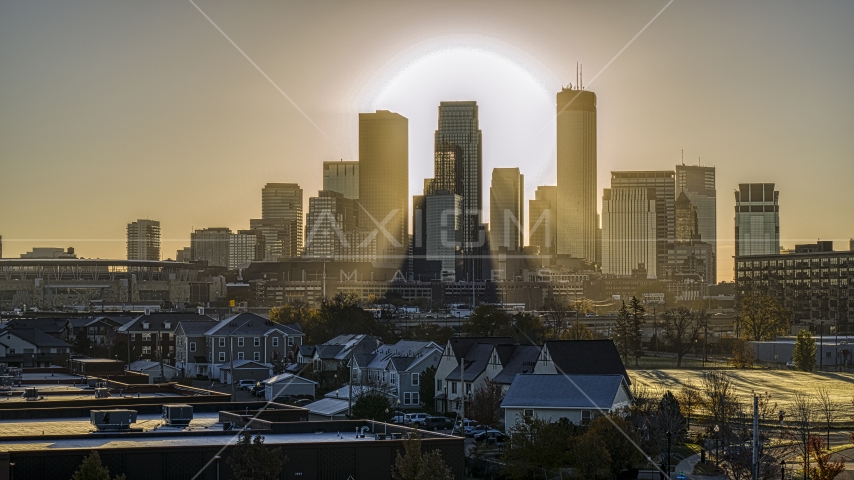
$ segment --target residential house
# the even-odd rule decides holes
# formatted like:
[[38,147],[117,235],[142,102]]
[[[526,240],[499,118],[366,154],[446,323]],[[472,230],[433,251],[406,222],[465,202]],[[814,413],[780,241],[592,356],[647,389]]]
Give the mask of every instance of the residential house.
[[219,381],[228,384],[242,380],[253,380],[260,382],[268,378],[272,375],[272,366],[268,363],[264,363],[257,361],[242,359],[238,359],[218,366]]
[[129,361],[142,360],[158,361],[162,358],[165,364],[174,365],[176,360],[174,332],[180,322],[211,322],[212,318],[200,313],[150,312],[138,317],[118,329],[118,335],[126,335],[127,347],[127,357]]
[[440,359],[435,376],[436,388],[435,392],[436,409],[442,411],[460,410],[460,402],[464,395],[469,395],[484,382],[487,377],[493,378],[502,370],[496,365],[489,365],[496,345],[514,346],[516,341],[511,337],[456,337],[449,340]]
[[64,318],[14,318],[2,325],[0,325],[0,329],[35,329],[61,340],[68,342],[71,338],[71,328],[69,323],[70,319]]
[[535,417],[553,422],[564,418],[576,425],[586,425],[595,417],[629,406],[632,400],[630,389],[625,377],[619,374],[564,375],[544,374],[518,374],[510,386],[501,405],[504,410],[505,424],[509,427],[521,421]]
[[0,333],[0,345],[2,345],[0,363],[5,363],[12,367],[48,367],[68,358],[70,351],[69,344],[37,329],[29,328],[10,329],[6,327]]
[[[321,345],[316,345],[312,359],[313,374],[319,380],[321,385],[325,386],[330,383],[339,384],[349,378],[347,371],[350,365],[350,359],[355,355],[369,355],[376,351],[381,344],[379,340],[369,335],[361,334],[349,334],[337,336]],[[341,372],[338,382],[332,379]]]
[[90,317],[84,318],[73,318],[68,320],[69,326],[69,342],[75,342],[79,335],[84,335],[88,337],[91,346],[105,346],[110,347],[116,344],[118,329],[131,322],[134,318],[117,316],[115,317],[102,316],[95,318]]
[[210,321],[179,322],[174,332],[175,338],[176,366],[182,370],[183,376],[209,378],[210,374],[209,347],[209,341],[205,334],[220,322],[211,319]]
[[262,382],[265,388],[265,399],[272,402],[276,397],[289,396],[315,399],[315,394],[316,382],[288,373],[283,373],[267,379]]
[[534,374],[591,375],[621,375],[628,386],[632,384],[617,349],[612,340],[561,340],[559,341],[547,341],[543,345],[534,370]]
[[240,313],[219,322],[205,333],[208,357],[211,367],[211,376],[220,377],[220,369],[230,363],[233,354],[234,360],[248,360],[271,366],[276,358],[288,358],[295,359],[304,335],[299,324],[278,324],[253,313]]
[[433,342],[402,340],[393,345],[382,345],[369,355],[359,354],[353,356],[352,367],[353,382],[361,382],[367,385],[379,387],[393,397],[393,402],[399,401],[402,408],[407,409],[420,407],[422,399],[420,398],[421,376],[425,369],[438,366],[443,351],[442,347]]
[[180,378],[181,372],[179,368],[157,362],[145,360],[138,360],[133,362],[128,366],[128,370],[130,371],[148,375],[150,384],[174,381],[178,378]]

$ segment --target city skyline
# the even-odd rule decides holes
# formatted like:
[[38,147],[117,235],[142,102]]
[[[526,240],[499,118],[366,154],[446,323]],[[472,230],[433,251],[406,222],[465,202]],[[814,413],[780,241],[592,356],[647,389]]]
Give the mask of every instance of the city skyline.
[[[2,6],[5,37],[0,56],[10,68],[0,94],[9,100],[1,146],[7,185],[0,193],[0,225],[5,257],[16,257],[38,246],[75,247],[81,257],[123,258],[126,249],[123,227],[135,219],[149,217],[162,222],[162,258],[187,245],[193,229],[226,225],[235,230],[249,228],[248,219],[260,217],[260,187],[269,182],[297,182],[303,190],[303,205],[322,187],[321,166],[324,161],[356,158],[355,113],[387,108],[410,119],[409,202],[432,167],[432,131],[437,100],[477,100],[483,134],[483,170],[518,166],[527,179],[526,200],[531,200],[537,186],[555,184],[554,164],[543,151],[554,149],[553,103],[532,129],[543,132],[527,159],[506,138],[522,110],[490,100],[497,96],[483,84],[483,96],[462,80],[442,84],[445,91],[422,95],[422,86],[395,83],[430,58],[462,53],[500,71],[500,60],[543,85],[545,107],[562,86],[574,82],[576,63],[581,62],[598,104],[598,199],[611,171],[670,169],[685,149],[685,163],[717,166],[718,279],[732,278],[734,191],[740,183],[774,182],[782,193],[781,242],[784,246],[833,238],[836,248],[846,247],[853,213],[843,210],[840,217],[819,213],[828,205],[854,202],[843,180],[854,175],[850,132],[854,125],[852,93],[841,86],[854,66],[839,49],[851,43],[853,33],[841,28],[852,6],[824,3],[816,10],[796,5],[778,11],[768,27],[754,27],[770,5],[670,6],[606,70],[602,69],[660,9],[662,5],[590,6],[571,21],[562,41],[548,40],[527,25],[536,22],[552,36],[561,10],[555,7],[528,14],[515,5],[505,12],[466,6],[454,21],[417,7],[389,9],[380,19],[398,19],[390,33],[357,37],[371,54],[347,61],[329,45],[315,53],[330,56],[325,62],[311,61],[298,77],[282,70],[296,53],[272,57],[269,42],[297,41],[312,22],[283,37],[272,29],[275,19],[294,12],[309,20],[318,7],[233,12],[217,4],[199,4],[281,87],[334,142],[330,142],[275,91],[195,9],[167,7],[166,37],[151,47],[140,27],[163,7],[109,7],[116,25],[130,27],[121,35],[88,18],[91,6]],[[320,72],[329,60],[357,73],[335,92]],[[164,75],[155,49],[180,38],[179,51],[199,61],[185,66],[182,57],[167,55]],[[228,195],[217,198],[208,187],[220,183],[224,173],[231,183]],[[805,83],[793,68],[810,71],[809,95],[791,94]],[[700,16],[728,26],[722,32],[696,24]],[[64,36],[55,51],[35,39]],[[160,128],[154,120],[173,107],[177,114]],[[37,174],[42,190],[59,193],[27,195]],[[406,92],[419,106],[398,103],[396,91]],[[421,26],[414,30],[404,16],[418,13]],[[89,71],[105,71],[96,82],[87,82]],[[518,87],[516,98],[540,94]],[[120,50],[128,59],[107,64]],[[796,34],[783,27],[793,22],[800,27]],[[71,194],[64,185],[86,185]],[[80,53],[77,57],[61,53],[66,47]],[[489,21],[465,23],[479,14]],[[47,108],[53,113],[48,118],[35,114]],[[419,115],[422,103],[433,118]],[[186,97],[185,85],[200,92]],[[161,191],[171,193],[151,196],[140,192]],[[341,27],[342,18],[323,28]],[[601,28],[583,27],[583,19]],[[86,217],[97,210],[98,222]],[[192,171],[195,185],[185,184]],[[61,58],[79,58],[72,65]]]

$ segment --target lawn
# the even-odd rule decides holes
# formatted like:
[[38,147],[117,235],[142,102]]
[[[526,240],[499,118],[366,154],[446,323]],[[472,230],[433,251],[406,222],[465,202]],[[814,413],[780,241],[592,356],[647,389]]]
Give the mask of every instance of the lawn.
[[[783,370],[733,370],[719,370],[727,373],[731,377],[736,393],[743,402],[749,402],[752,392],[769,393],[773,402],[777,402],[781,410],[791,410],[788,405],[793,395],[798,392],[815,395],[818,388],[827,388],[832,398],[838,405],[839,412],[845,412],[839,420],[848,421],[854,395],[854,374],[829,372],[813,373]],[[632,382],[658,392],[666,390],[677,391],[684,385],[692,384],[700,388],[703,370],[663,369],[655,370],[631,370],[629,374]]]

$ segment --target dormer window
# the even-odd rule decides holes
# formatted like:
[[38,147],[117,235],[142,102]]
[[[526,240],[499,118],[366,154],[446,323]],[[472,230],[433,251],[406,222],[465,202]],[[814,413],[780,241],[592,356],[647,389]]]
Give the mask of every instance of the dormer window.
[[148,330],[150,325],[150,323],[148,322],[144,322],[142,323],[142,327],[144,330]]
[[169,322],[165,322],[163,325],[165,329],[171,329],[171,323]]

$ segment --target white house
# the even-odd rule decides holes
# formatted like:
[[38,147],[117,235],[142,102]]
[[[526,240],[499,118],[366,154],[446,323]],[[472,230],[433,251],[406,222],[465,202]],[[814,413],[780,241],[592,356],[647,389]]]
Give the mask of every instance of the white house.
[[289,373],[285,373],[274,376],[263,381],[265,388],[265,400],[272,401],[275,397],[286,396],[304,396],[315,397],[315,388],[318,383]]
[[[150,384],[156,383],[161,376],[161,363],[147,360],[137,360],[128,365],[128,370],[148,375]],[[164,377],[163,381],[166,382],[173,381],[179,377],[181,373],[180,369],[164,363],[162,372]]]

